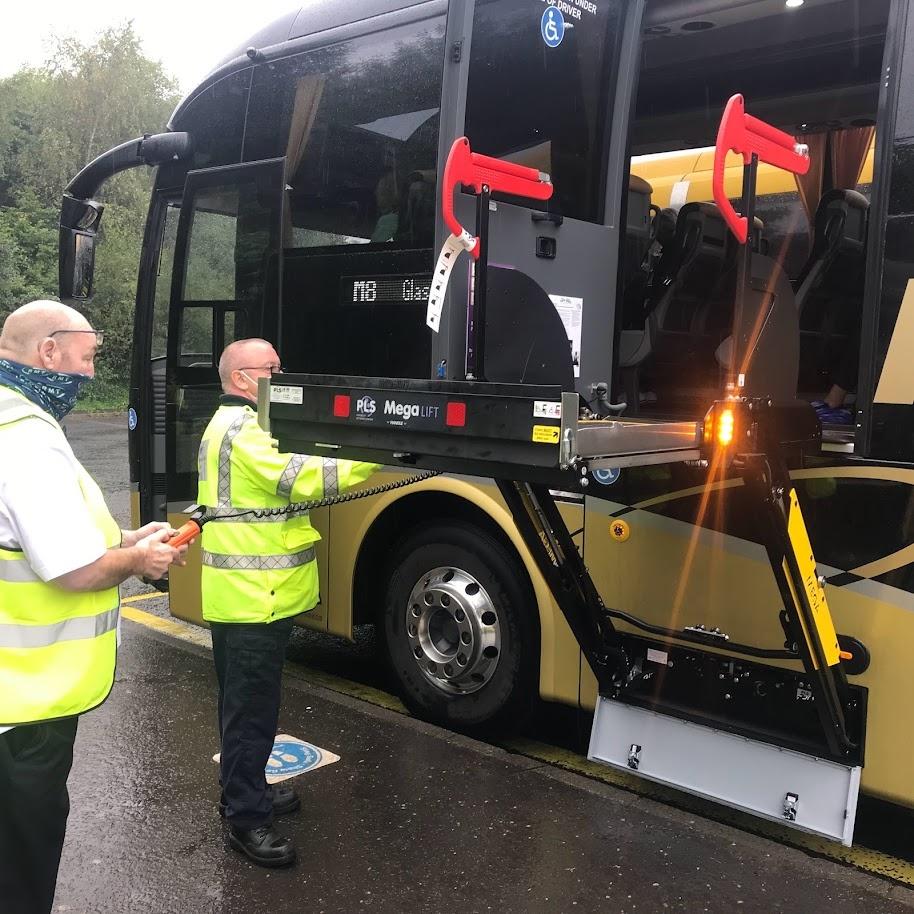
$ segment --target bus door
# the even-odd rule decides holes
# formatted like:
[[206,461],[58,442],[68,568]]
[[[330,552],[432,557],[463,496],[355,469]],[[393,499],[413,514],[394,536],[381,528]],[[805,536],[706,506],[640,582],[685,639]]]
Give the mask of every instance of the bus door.
[[[443,122],[442,148],[465,134],[473,151],[535,168],[551,177],[555,193],[545,204],[497,196],[490,203],[485,376],[488,380],[566,383],[567,372],[539,373],[523,352],[544,349],[537,332],[554,335],[554,309],[561,317],[570,351],[576,389],[592,400],[591,385],[611,380],[614,314],[619,240],[619,174],[607,180],[611,148],[624,149],[627,131],[612,127],[626,123],[627,113],[613,113],[622,34],[628,17],[641,15],[641,3],[626,4],[616,0],[571,0],[548,4],[535,0],[467,0],[462,43],[453,26],[455,3],[449,17],[450,65],[446,67],[443,109],[451,118]],[[439,334],[433,343],[437,363],[446,358],[448,377],[464,377],[466,328],[462,303],[468,299],[468,260],[458,262]],[[475,197],[458,193],[455,208],[460,224],[475,235]],[[548,295],[536,302],[522,295],[515,273],[530,276]],[[439,250],[448,232],[439,226]]]
[[166,350],[171,282],[181,198],[180,190],[157,189],[153,196],[141,262],[135,323],[132,378],[128,418],[131,478],[133,489],[132,520],[137,527],[154,520],[166,520]]
[[[166,499],[169,519],[175,527],[183,522],[182,514],[197,498],[197,454],[203,431],[217,408],[221,391],[217,367],[223,348],[234,340],[259,336],[279,343],[278,307],[281,291],[281,243],[284,164],[282,158],[239,166],[228,166],[187,173],[177,230],[165,361]],[[174,568],[170,575],[172,613],[181,617],[199,621],[199,570],[193,556],[186,569]],[[319,566],[325,564],[319,548]]]

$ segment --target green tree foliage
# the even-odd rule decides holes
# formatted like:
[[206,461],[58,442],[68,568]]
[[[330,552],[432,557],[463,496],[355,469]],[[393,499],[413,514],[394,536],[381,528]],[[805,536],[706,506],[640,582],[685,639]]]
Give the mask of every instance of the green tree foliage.
[[[85,45],[74,39],[59,39],[43,67],[23,70],[0,82],[0,321],[12,309],[34,298],[57,298],[57,224],[62,190],[82,167],[107,149],[145,133],[161,131],[179,98],[176,85],[159,63],[146,58],[131,22],[105,30],[93,44]],[[100,196],[105,208],[97,251],[95,297],[85,310],[96,326],[106,331],[106,344],[98,363],[100,388],[111,391],[126,390],[129,374],[136,281],[141,241],[152,176],[148,169],[136,169],[120,174],[104,185]]]

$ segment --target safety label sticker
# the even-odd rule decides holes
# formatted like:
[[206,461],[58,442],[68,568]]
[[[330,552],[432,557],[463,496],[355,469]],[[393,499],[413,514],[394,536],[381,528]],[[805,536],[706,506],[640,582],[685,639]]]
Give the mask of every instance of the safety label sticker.
[[572,355],[574,377],[580,377],[580,360],[584,299],[579,297],[556,294],[550,294],[550,298],[554,305],[564,325]]
[[281,385],[275,385],[270,387],[270,403],[303,404],[303,392],[301,388],[297,387]]
[[540,418],[561,419],[561,402],[551,401],[545,401],[535,400],[534,405],[533,414],[535,418]]
[[[273,784],[339,761],[339,756],[288,734],[277,734],[265,771],[267,783]],[[220,754],[216,753],[213,757],[214,762],[219,762]]]
[[560,430],[558,426],[533,425],[532,434],[532,441],[536,443],[547,443],[554,444],[559,442],[560,436]]

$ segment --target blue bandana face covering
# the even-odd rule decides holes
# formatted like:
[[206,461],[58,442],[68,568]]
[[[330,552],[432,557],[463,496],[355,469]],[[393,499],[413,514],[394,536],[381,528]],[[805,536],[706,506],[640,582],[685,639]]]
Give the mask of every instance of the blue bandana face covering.
[[90,376],[84,374],[55,372],[22,364],[4,359],[0,359],[0,385],[14,389],[50,414],[59,421],[69,413],[73,407],[82,386],[91,380]]

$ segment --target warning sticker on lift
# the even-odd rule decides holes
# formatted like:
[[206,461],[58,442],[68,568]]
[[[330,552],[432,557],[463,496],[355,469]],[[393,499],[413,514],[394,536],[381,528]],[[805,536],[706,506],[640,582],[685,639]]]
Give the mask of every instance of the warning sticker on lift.
[[560,428],[556,426],[534,425],[532,432],[532,442],[539,443],[558,444],[560,437]]
[[583,298],[557,294],[550,294],[550,298],[554,305],[564,325],[572,355],[574,377],[580,377],[580,357],[582,333]]
[[561,419],[561,402],[535,400],[534,405],[533,414],[535,418]]
[[275,385],[270,387],[270,403],[276,403],[297,404],[299,405],[303,403],[303,390],[299,387],[280,385]]

